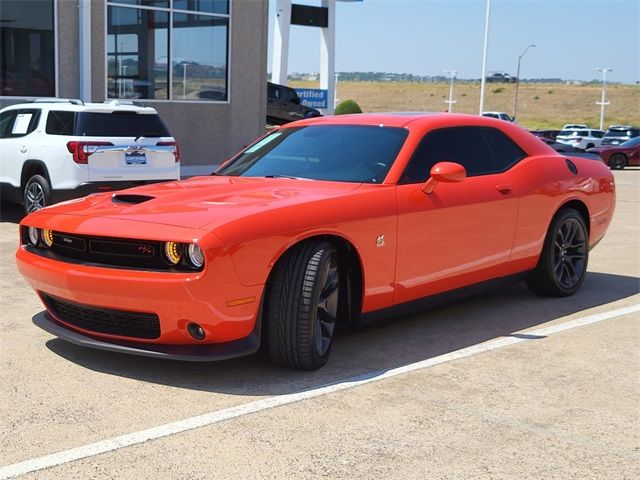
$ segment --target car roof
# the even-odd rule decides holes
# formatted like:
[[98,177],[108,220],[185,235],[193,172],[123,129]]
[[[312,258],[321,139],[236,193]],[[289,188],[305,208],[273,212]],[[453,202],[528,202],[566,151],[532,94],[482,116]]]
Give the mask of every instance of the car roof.
[[154,108],[140,105],[135,105],[131,103],[120,103],[118,100],[108,101],[104,103],[72,103],[72,101],[67,102],[58,100],[49,102],[45,101],[39,101],[9,105],[6,110],[16,109],[37,108],[44,108],[53,109],[61,111],[84,112],[109,113],[117,111],[128,111],[145,114],[158,114]]

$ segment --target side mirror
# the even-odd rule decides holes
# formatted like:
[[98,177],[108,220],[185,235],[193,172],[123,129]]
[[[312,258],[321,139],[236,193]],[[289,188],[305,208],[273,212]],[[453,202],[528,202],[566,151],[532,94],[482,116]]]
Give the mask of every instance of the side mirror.
[[432,167],[429,179],[422,185],[421,190],[427,194],[432,193],[436,186],[439,182],[448,183],[457,183],[463,181],[466,177],[466,169],[460,164],[452,162],[439,162]]

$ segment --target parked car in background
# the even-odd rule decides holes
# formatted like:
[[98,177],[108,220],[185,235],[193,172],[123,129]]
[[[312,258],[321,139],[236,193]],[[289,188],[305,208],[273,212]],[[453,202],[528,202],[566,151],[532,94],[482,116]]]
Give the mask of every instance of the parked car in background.
[[318,117],[322,114],[316,109],[302,105],[301,101],[297,93],[293,88],[268,82],[267,95],[267,123],[273,125],[278,125],[301,119]]
[[561,130],[556,137],[556,141],[559,143],[564,143],[570,145],[575,148],[583,150],[599,146],[602,144],[602,139],[605,132],[600,130],[588,129],[581,129],[577,130]]
[[35,324],[62,339],[88,347],[161,358],[198,361],[223,359],[257,352],[262,341],[275,364],[313,371],[328,362],[335,329],[409,312],[427,304],[462,296],[492,284],[523,279],[539,296],[564,297],[577,293],[587,273],[589,251],[603,238],[615,212],[614,175],[602,162],[556,153],[519,126],[489,118],[455,114],[365,114],[303,120],[273,130],[223,164],[213,175],[131,189],[118,194],[95,195],[33,213],[22,220],[16,257],[18,269],[39,295],[47,310],[33,318]]
[[606,164],[612,169],[622,169],[628,166],[640,166],[640,136],[637,136],[618,145],[607,145],[596,148],[588,149],[586,152],[598,154],[605,164]]
[[531,130],[530,132],[544,141],[548,144],[556,143],[556,138],[560,131],[561,130]]
[[488,112],[483,112],[483,116],[487,117],[494,118],[510,122],[515,122],[515,119],[508,114],[504,112],[486,111]]
[[13,105],[0,110],[0,187],[3,199],[23,204],[26,212],[29,213],[59,201],[82,196],[98,191],[116,190],[147,183],[180,179],[180,157],[178,145],[167,129],[155,109],[115,100],[100,104],[64,99],[41,99],[33,102]]
[[622,143],[632,138],[640,136],[640,128],[627,125],[611,125],[607,130],[604,137],[602,144],[605,145],[617,145]]
[[486,81],[490,83],[506,82],[507,83],[514,83],[516,82],[516,78],[512,76],[507,73],[501,72],[496,72],[491,75],[486,77]]
[[567,130],[584,129],[588,129],[589,127],[585,124],[565,124],[562,128],[561,130]]

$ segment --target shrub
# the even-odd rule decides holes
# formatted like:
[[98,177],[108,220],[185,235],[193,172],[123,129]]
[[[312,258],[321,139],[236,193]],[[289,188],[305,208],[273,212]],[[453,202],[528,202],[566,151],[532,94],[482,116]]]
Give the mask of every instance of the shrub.
[[555,92],[552,90],[548,90],[547,94],[548,92],[548,94],[552,94]]
[[349,114],[353,114],[362,113],[362,111],[358,104],[354,101],[349,99],[339,103],[335,109],[335,115]]
[[504,88],[502,87],[497,87],[492,90],[492,93],[497,94],[498,94],[504,91]]
[[534,98],[534,100],[539,100],[539,96],[536,95]]

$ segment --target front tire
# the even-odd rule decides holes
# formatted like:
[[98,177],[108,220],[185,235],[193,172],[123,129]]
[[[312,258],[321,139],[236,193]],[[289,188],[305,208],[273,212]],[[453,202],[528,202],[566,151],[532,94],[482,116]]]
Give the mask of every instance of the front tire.
[[624,169],[624,168],[627,164],[627,159],[625,155],[621,153],[616,153],[618,154],[615,154],[610,157],[609,164],[611,169]]
[[338,252],[330,242],[321,240],[305,242],[293,248],[276,266],[269,283],[265,315],[268,351],[274,363],[281,366],[306,370],[315,370],[321,367],[328,361],[339,310],[341,273]]
[[30,177],[25,186],[24,193],[24,209],[26,214],[34,212],[51,204],[51,190],[48,180],[42,176],[37,174]]
[[527,280],[528,287],[540,296],[561,297],[570,296],[576,292],[583,283],[586,273],[588,261],[588,234],[585,222],[579,212],[572,208],[566,208],[557,215],[552,222],[546,237],[542,253],[536,268]]

